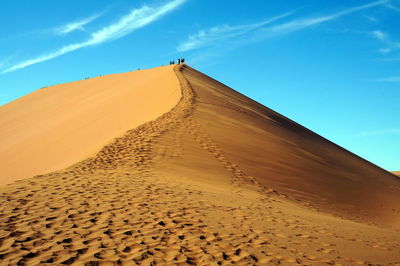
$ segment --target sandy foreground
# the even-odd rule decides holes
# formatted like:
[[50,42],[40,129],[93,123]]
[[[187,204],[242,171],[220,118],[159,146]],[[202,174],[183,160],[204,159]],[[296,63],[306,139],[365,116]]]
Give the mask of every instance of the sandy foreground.
[[[272,265],[276,264],[321,265],[400,265],[400,178],[356,156],[299,125],[187,66],[167,67],[149,70],[107,76],[45,88],[0,108],[0,125],[10,123],[14,128],[0,130],[0,136],[9,138],[9,148],[0,150],[2,161],[12,157],[8,164],[1,163],[0,178],[4,185],[0,187],[0,265],[41,265],[46,264],[71,265]],[[38,132],[9,137],[31,121],[19,122],[26,114],[17,115],[18,110],[36,101],[51,102],[46,105],[32,106],[28,113],[36,112]],[[67,94],[56,99],[71,99],[56,112],[53,95]],[[58,142],[46,142],[50,137],[57,134],[61,136]],[[110,128],[117,118],[123,119],[118,128]],[[88,88],[88,97],[76,96]],[[49,144],[54,151],[50,156],[45,151]],[[80,107],[89,105],[91,109],[82,113]],[[43,174],[27,178],[34,170]],[[45,126],[63,122],[57,126],[47,130]],[[79,106],[72,96],[86,103]],[[4,120],[7,115],[13,115],[8,122]],[[63,160],[63,154],[70,154],[67,160]],[[104,87],[101,79],[108,81]],[[39,148],[43,153],[35,153]]]

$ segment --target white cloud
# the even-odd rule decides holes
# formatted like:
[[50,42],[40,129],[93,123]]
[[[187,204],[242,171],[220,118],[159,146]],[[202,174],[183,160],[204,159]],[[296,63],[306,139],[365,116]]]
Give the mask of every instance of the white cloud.
[[206,46],[213,44],[217,42],[222,41],[243,35],[278,20],[288,16],[292,14],[292,12],[288,12],[286,13],[267,20],[262,21],[257,23],[233,26],[225,25],[217,26],[207,30],[201,30],[197,33],[188,37],[188,40],[180,44],[177,48],[178,51],[182,52],[200,48]]
[[7,57],[3,58],[2,59],[0,62],[0,70],[6,68],[9,64],[9,63],[14,56],[15,55],[8,55]]
[[343,16],[348,15],[355,12],[370,8],[384,4],[388,2],[387,0],[380,0],[367,4],[351,8],[335,13],[325,16],[294,20],[289,22],[278,25],[265,29],[266,33],[274,33],[283,34],[292,32],[304,29],[309,27],[336,19]]
[[378,22],[378,20],[374,17],[366,15],[363,16],[369,21],[372,22]]
[[122,17],[116,22],[97,31],[92,33],[90,38],[83,42],[75,43],[64,46],[57,50],[32,59],[27,60],[14,65],[2,71],[2,73],[11,72],[35,64],[49,60],[76,50],[86,47],[96,45],[123,37],[132,32],[153,22],[182,5],[187,0],[173,0],[159,7],[152,7],[144,6],[140,8],[132,10],[130,13]]
[[392,2],[387,2],[389,3],[385,4],[386,7],[398,12],[400,12],[400,8],[392,4]]
[[370,136],[387,135],[400,134],[400,128],[390,128],[386,129],[371,131],[364,131],[357,135],[361,136]]
[[383,32],[380,30],[376,30],[370,33],[376,39],[382,42],[386,47],[378,49],[379,52],[384,53],[388,53],[395,50],[400,49],[400,42],[398,42],[391,40],[388,34]]
[[57,28],[54,30],[56,34],[60,35],[64,35],[71,32],[78,30],[84,30],[84,26],[88,24],[99,17],[100,15],[101,14],[97,14],[87,18],[77,21],[69,23]]
[[395,83],[399,83],[400,81],[400,76],[391,76],[393,77],[388,77],[375,80],[377,82],[384,82]]
[[380,0],[359,6],[350,8],[339,12],[324,16],[313,17],[294,20],[280,24],[269,26],[271,27],[262,27],[287,16],[293,12],[286,13],[269,20],[254,24],[235,26],[227,26],[229,25],[215,27],[211,29],[199,31],[198,34],[190,35],[187,40],[177,47],[177,51],[187,51],[207,46],[215,43],[221,40],[232,39],[250,32],[254,33],[253,34],[252,38],[247,38],[242,44],[256,41],[260,41],[273,36],[281,34],[285,34],[304,29],[316,25],[333,20],[340,17],[359,11],[381,5],[388,3],[389,0]]
[[379,40],[383,40],[383,41],[387,39],[387,35],[383,32],[379,30],[376,30],[372,32],[372,34],[375,38]]

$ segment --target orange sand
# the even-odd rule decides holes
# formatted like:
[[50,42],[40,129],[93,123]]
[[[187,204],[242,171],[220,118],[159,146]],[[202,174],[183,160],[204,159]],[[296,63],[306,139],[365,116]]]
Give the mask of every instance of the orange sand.
[[[128,265],[322,265],[400,265],[400,183],[399,178],[331,143],[306,129],[212,79],[186,66],[157,68],[166,75],[179,78],[178,93],[171,87],[171,92],[181,96],[179,102],[168,112],[129,131],[105,145],[98,153],[65,169],[14,182],[0,188],[0,259],[2,264],[113,265],[117,264]],[[126,115],[143,116],[128,110]],[[132,101],[138,105],[142,98]],[[20,160],[20,168],[26,163]]]
[[0,107],[0,174],[0,185],[21,179],[63,168],[94,154],[110,141],[129,130],[145,122],[156,118],[169,110],[178,102],[180,95],[178,81],[171,67],[166,67],[105,76],[43,88],[10,103]]

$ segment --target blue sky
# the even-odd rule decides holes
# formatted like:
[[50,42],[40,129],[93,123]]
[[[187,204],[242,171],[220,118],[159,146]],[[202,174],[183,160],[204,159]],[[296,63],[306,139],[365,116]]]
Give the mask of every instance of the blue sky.
[[0,105],[4,104],[41,87],[77,80],[102,74],[108,74],[158,66],[178,57],[185,57],[190,65],[305,126],[336,143],[388,170],[400,170],[400,0],[364,1],[295,0],[279,1],[251,0],[247,1],[231,0],[152,0],[144,1],[122,0],[39,0],[35,1],[17,0],[2,0],[0,6]]

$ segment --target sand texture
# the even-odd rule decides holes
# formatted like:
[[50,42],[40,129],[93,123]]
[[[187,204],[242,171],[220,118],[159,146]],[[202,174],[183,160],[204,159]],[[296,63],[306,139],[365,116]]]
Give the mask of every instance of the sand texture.
[[[153,96],[162,98],[164,93],[171,96],[162,113],[154,112],[152,116],[140,117],[133,121],[146,120],[139,127],[135,122],[124,135],[118,131],[107,135],[106,143],[96,154],[78,162],[81,157],[74,157],[75,163],[64,169],[17,181],[0,187],[0,265],[233,265],[400,265],[400,181],[398,177],[360,158],[280,115],[187,66],[157,68],[175,87],[162,83]],[[142,104],[140,99],[135,99],[130,105]],[[135,110],[124,114],[136,116]],[[1,171],[1,179],[9,173]],[[148,104],[157,106],[156,102]]]

